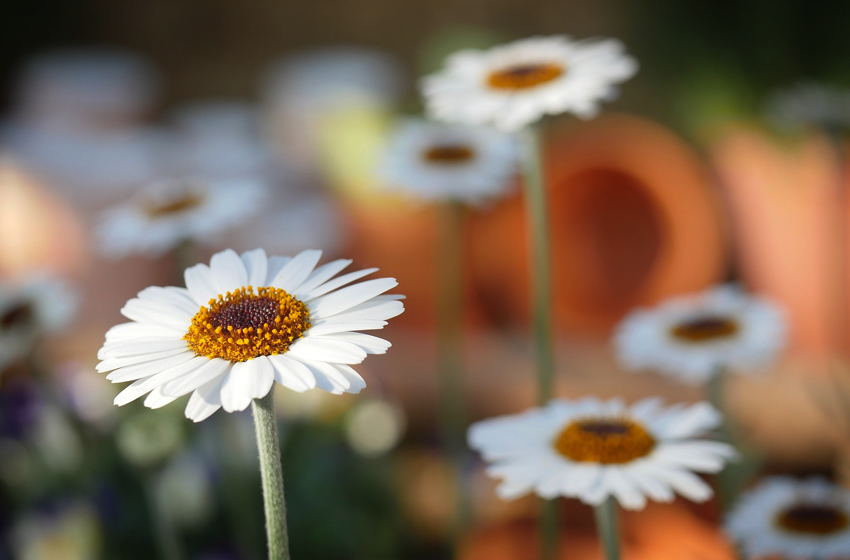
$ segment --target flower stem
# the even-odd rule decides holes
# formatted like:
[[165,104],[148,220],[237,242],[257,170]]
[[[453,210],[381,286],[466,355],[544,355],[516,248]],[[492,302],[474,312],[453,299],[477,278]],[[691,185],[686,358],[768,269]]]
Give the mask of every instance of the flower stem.
[[594,507],[594,511],[599,539],[603,547],[605,560],[620,560],[620,539],[618,523],[618,507],[616,501],[613,497],[609,497],[602,503]]
[[443,443],[447,452],[455,464],[457,487],[457,505],[454,532],[456,536],[463,531],[471,516],[470,497],[464,479],[465,465],[467,458],[465,439],[466,420],[463,354],[463,239],[464,207],[460,204],[450,202],[439,207],[439,256],[437,295],[437,349],[438,357],[440,418]]
[[286,513],[277,421],[274,411],[273,389],[265,397],[252,401],[252,407],[260,459],[260,466],[264,500],[269,560],[289,560],[290,556],[286,520]]
[[[538,402],[542,406],[552,399],[554,392],[554,358],[549,252],[549,235],[547,194],[543,174],[539,132],[530,126],[522,132],[524,189],[531,250],[532,313],[538,387]],[[555,560],[558,552],[558,511],[555,502],[541,504],[541,559],[546,560]]]

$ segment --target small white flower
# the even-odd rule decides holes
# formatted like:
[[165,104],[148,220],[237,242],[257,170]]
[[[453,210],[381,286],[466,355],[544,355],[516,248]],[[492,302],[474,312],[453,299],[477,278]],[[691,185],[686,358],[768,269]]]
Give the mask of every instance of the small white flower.
[[44,275],[36,275],[18,283],[6,284],[0,283],[0,370],[14,360],[23,357],[30,349],[40,335],[57,331],[68,325],[72,318],[78,302],[78,296],[68,285],[54,278]]
[[726,520],[725,529],[732,539],[739,543],[747,557],[758,558],[774,555],[790,558],[813,559],[819,560],[846,559],[850,553],[850,491],[818,477],[810,478],[802,481],[787,477],[771,477],[764,480],[755,488],[743,494]]
[[735,286],[723,285],[696,295],[671,298],[652,309],[639,309],[629,314],[616,329],[614,340],[619,361],[629,370],[643,370],[652,369],[688,382],[702,383],[725,368],[748,368],[766,365],[775,359],[786,343],[787,326],[782,310],[770,301],[745,294]]
[[665,408],[658,398],[645,399],[629,407],[619,399],[603,401],[591,397],[576,401],[552,400],[544,407],[518,414],[481,421],[470,426],[468,437],[470,446],[481,452],[485,460],[493,464],[487,470],[489,475],[503,480],[497,491],[501,498],[513,499],[533,491],[543,498],[574,497],[588,504],[599,505],[611,495],[626,509],[638,510],[646,506],[647,498],[661,502],[672,502],[675,491],[691,500],[701,502],[712,496],[712,489],[693,472],[717,473],[735,453],[732,447],[721,442],[695,440],[695,436],[720,425],[721,415],[705,401],[690,406],[680,405]]
[[222,232],[244,223],[247,218],[260,210],[267,195],[267,190],[263,183],[258,181],[233,179],[229,180],[203,181],[190,179],[170,179],[149,184],[135,195],[130,201],[105,211],[98,225],[97,236],[99,248],[104,255],[111,258],[123,258],[132,254],[143,254],[154,257],[164,253],[186,240],[207,242],[218,237]]
[[391,344],[380,338],[354,331],[382,329],[387,320],[403,312],[402,296],[380,295],[398,285],[394,278],[380,278],[346,286],[378,269],[365,269],[333,278],[352,262],[340,259],[316,268],[322,251],[309,250],[292,257],[268,257],[261,248],[238,255],[230,249],[213,255],[209,266],[201,263],[185,270],[186,287],[148,287],[128,302],[120,312],[133,322],[118,325],[107,331],[105,343],[98,354],[100,372],[113,372],[106,377],[115,383],[134,381],[115,398],[116,405],[123,405],[149,393],[144,405],[155,409],[191,392],[185,415],[198,423],[222,407],[228,412],[243,410],[255,399],[267,396],[275,381],[299,393],[317,387],[336,394],[359,392],[366,384],[349,364],[358,364],[369,354],[384,354]]
[[475,204],[497,197],[505,192],[517,170],[518,148],[514,137],[497,131],[491,128],[450,125],[419,119],[404,119],[391,136],[379,173],[387,185],[427,201],[440,200],[457,200]]
[[634,75],[638,67],[637,61],[625,53],[622,43],[615,39],[574,41],[565,36],[531,37],[484,51],[466,49],[448,57],[444,70],[423,78],[422,89],[429,115],[438,120],[475,125],[492,125],[507,131],[518,130],[548,114],[573,113],[582,118],[590,118],[596,115],[600,101],[613,99],[617,92],[616,85]]
[[766,105],[766,117],[781,127],[790,128],[804,126],[820,126],[826,128],[845,128],[850,127],[850,90],[817,83],[802,83],[788,89],[777,92],[768,101]]

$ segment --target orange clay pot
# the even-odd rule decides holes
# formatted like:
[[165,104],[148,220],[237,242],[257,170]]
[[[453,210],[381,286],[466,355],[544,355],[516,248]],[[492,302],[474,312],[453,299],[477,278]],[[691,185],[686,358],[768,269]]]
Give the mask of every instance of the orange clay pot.
[[[812,134],[791,141],[772,138],[755,128],[740,126],[726,131],[710,149],[718,173],[730,200],[738,245],[741,274],[750,288],[776,299],[787,309],[792,327],[793,344],[796,350],[814,356],[827,356],[837,349],[848,349],[847,273],[842,274],[840,263],[848,261],[847,244],[839,244],[840,220],[849,220],[848,206],[840,207],[839,185],[842,181],[836,150],[826,138]],[[849,186],[845,179],[842,187],[846,193]]]
[[[703,560],[735,560],[735,552],[716,526],[698,517],[679,502],[672,505],[651,504],[642,512],[627,512],[621,516],[622,560],[681,560],[685,558],[699,558]],[[537,520],[521,519],[474,531],[460,544],[458,560],[525,560],[539,557],[539,537]],[[562,531],[560,535],[559,560],[600,560],[603,556],[600,544],[596,536],[590,509],[585,507],[584,515],[571,520],[562,515]]]
[[[619,319],[636,305],[649,304],[673,294],[700,290],[724,278],[727,258],[726,240],[719,205],[706,171],[693,150],[671,132],[657,124],[638,117],[612,114],[587,123],[560,125],[547,136],[545,160],[552,238],[553,287],[558,327],[568,332],[606,336]],[[473,221],[471,246],[475,284],[485,313],[496,320],[528,320],[528,243],[522,197],[518,195]]]

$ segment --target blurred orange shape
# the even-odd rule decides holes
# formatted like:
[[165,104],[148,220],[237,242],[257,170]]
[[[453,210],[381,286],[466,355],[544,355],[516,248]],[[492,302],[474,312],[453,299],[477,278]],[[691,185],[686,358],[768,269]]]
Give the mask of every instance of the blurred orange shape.
[[[721,279],[726,269],[727,248],[720,208],[705,168],[693,150],[670,131],[650,121],[633,116],[610,114],[588,123],[572,124],[554,129],[547,139],[546,162],[552,241],[553,281],[557,323],[562,329],[582,334],[604,335],[633,306],[652,303],[672,294],[701,290]],[[495,319],[520,318],[527,321],[528,247],[523,202],[519,196],[477,219],[471,232],[476,286],[485,307]]]

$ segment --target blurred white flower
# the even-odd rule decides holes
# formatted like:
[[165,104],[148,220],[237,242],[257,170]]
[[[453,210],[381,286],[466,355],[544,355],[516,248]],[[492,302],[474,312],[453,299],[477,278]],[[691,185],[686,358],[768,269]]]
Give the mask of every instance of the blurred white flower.
[[15,560],[97,560],[101,558],[102,538],[102,529],[100,521],[94,509],[83,501],[60,505],[52,511],[36,511],[27,514],[15,523],[11,532],[11,540]]
[[733,540],[737,542],[747,557],[760,558],[774,555],[790,558],[829,560],[846,559],[850,548],[850,491],[818,477],[798,480],[788,477],[771,477],[762,481],[754,488],[742,494],[725,521],[725,530]]
[[486,50],[464,50],[447,57],[445,69],[423,78],[421,87],[429,116],[442,121],[473,125],[491,125],[506,131],[518,130],[538,120],[547,114],[573,113],[582,118],[590,118],[597,115],[599,102],[614,98],[617,84],[633,76],[638,68],[637,62],[625,53],[622,43],[615,39],[574,41],[564,35],[524,39]]
[[776,304],[764,299],[748,295],[735,286],[723,285],[695,295],[671,298],[650,309],[638,309],[629,314],[616,329],[614,340],[617,355],[623,366],[630,370],[655,370],[688,382],[701,383],[726,369],[753,368],[771,363],[786,345],[787,325],[783,311]]
[[766,104],[765,113],[768,119],[778,126],[784,128],[791,128],[805,126],[818,126],[828,129],[840,129],[850,127],[850,89],[809,82],[798,84],[790,88],[776,92],[771,96]]
[[59,280],[46,275],[35,275],[14,283],[0,283],[0,371],[11,362],[26,355],[41,335],[54,333],[66,327],[72,320],[78,304],[78,296],[70,286]]
[[249,180],[226,180],[212,181],[187,178],[163,180],[148,185],[137,193],[131,200],[105,211],[99,221],[97,231],[98,247],[105,257],[121,258],[134,254],[158,256],[188,240],[204,244],[219,240],[223,232],[246,223],[247,219],[260,210],[268,194],[265,186],[261,183]]
[[612,495],[625,509],[638,510],[644,508],[648,500],[671,503],[676,492],[693,501],[702,502],[714,495],[712,489],[693,472],[718,473],[736,453],[732,447],[724,443],[694,439],[721,424],[721,415],[708,403],[663,407],[661,399],[649,398],[627,407],[620,398],[604,401],[591,397],[575,401],[552,400],[545,407],[532,409],[524,413],[490,419],[474,423],[468,433],[469,444],[490,464],[486,473],[503,481],[496,491],[504,499],[514,499],[533,491],[543,498],[574,497],[592,505],[599,505]]
[[517,143],[514,137],[491,128],[450,125],[419,119],[402,120],[389,139],[387,149],[382,160],[379,174],[388,187],[394,188],[426,201],[441,200],[457,200],[474,204],[493,199],[505,193],[516,173],[519,156]]
[[385,400],[371,399],[360,402],[348,412],[345,430],[347,440],[353,449],[364,456],[375,456],[383,454],[394,448],[403,435],[406,423],[404,412],[399,406]]
[[317,387],[336,394],[360,392],[366,383],[349,364],[361,363],[368,354],[383,354],[391,346],[388,341],[356,331],[382,329],[389,319],[403,312],[402,296],[383,294],[397,285],[395,278],[374,279],[347,286],[378,269],[365,269],[333,278],[352,262],[340,259],[316,268],[322,251],[309,250],[292,257],[267,257],[264,250],[258,249],[238,255],[230,249],[213,255],[209,266],[201,263],[185,270],[186,287],[149,287],[128,302],[120,312],[132,322],[117,325],[107,332],[105,344],[98,353],[100,372],[112,372],[106,377],[115,383],[135,381],[116,397],[115,405],[123,405],[148,394],[144,404],[152,409],[162,407],[191,392],[185,415],[198,423],[223,407],[227,413],[246,409],[253,399],[265,397],[276,382],[300,393]]

